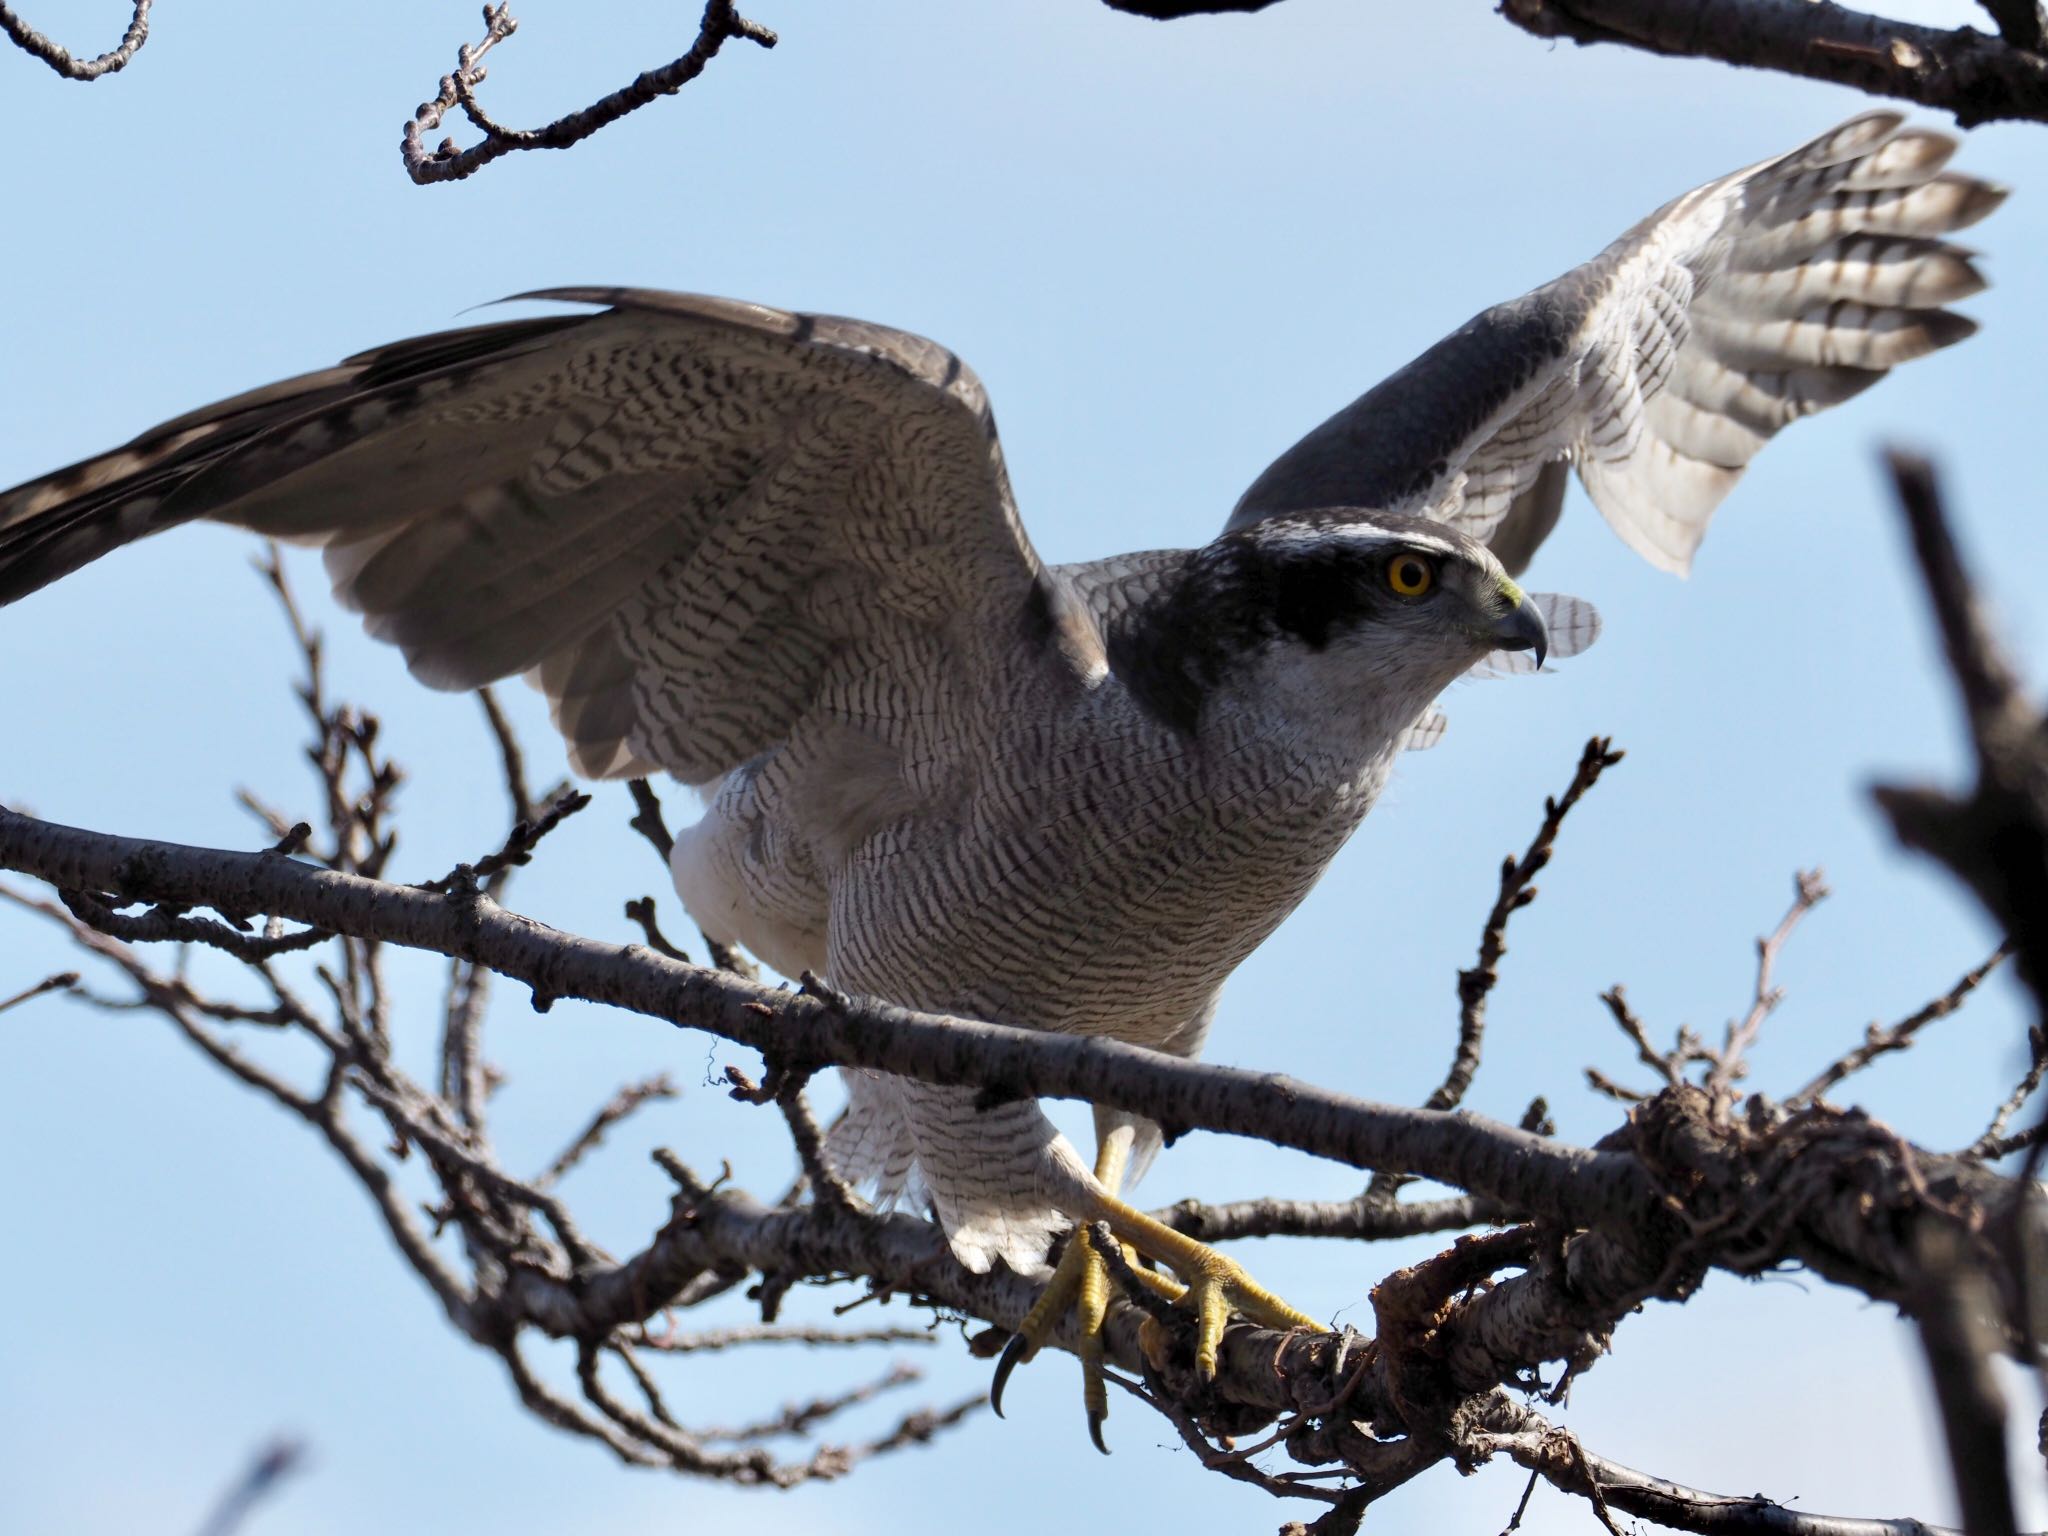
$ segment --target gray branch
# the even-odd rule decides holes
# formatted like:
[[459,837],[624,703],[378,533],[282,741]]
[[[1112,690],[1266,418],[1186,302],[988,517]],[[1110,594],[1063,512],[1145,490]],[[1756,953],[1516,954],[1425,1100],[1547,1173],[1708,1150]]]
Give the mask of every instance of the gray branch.
[[126,66],[147,40],[149,12],[154,0],[133,0],[131,20],[122,39],[115,48],[89,59],[79,59],[45,35],[29,27],[4,0],[0,0],[0,32],[24,51],[45,63],[63,78],[83,82],[89,82],[119,71]]
[[[477,99],[476,89],[488,76],[481,59],[494,47],[510,38],[519,26],[506,1],[484,6],[485,35],[479,42],[461,46],[456,70],[442,78],[437,96],[421,105],[405,126],[400,152],[409,178],[420,185],[464,179],[498,158],[517,151],[568,148],[622,117],[680,89],[699,76],[727,41],[740,37],[766,49],[776,46],[777,34],[739,14],[732,0],[708,0],[692,47],[670,63],[637,76],[632,82],[582,109],[532,130],[511,128],[494,120]],[[429,151],[424,140],[457,108],[484,137],[476,145],[460,150],[451,137]]]
[[[1964,127],[1997,120],[2048,121],[2048,57],[2014,42],[2015,30],[1999,36],[1969,28],[1940,29],[1893,20],[1821,0],[1500,0],[1498,10],[1510,23],[1539,37],[1583,44],[1618,44],[1661,55],[1699,58],[1828,82],[1949,112]],[[2001,14],[2017,7],[1999,4]]]

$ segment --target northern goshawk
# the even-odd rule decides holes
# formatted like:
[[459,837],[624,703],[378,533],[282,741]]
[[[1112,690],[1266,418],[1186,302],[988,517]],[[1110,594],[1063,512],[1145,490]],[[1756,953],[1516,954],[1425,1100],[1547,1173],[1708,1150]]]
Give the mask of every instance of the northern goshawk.
[[[709,809],[676,843],[672,873],[689,914],[714,938],[745,944],[778,970],[920,1009],[1124,1040],[1191,1057],[1203,1047],[1222,982],[1298,903],[1374,802],[1399,751],[1434,734],[1433,699],[1474,664],[1569,654],[1597,629],[1586,604],[1525,596],[1513,580],[1556,520],[1569,465],[1619,535],[1658,567],[1685,570],[1715,507],[1772,434],[1974,328],[1943,306],[1984,286],[1968,256],[1941,238],[1991,212],[2004,193],[1944,169],[1955,143],[1876,112],[1677,199],[1565,277],[1479,316],[1301,440],[1257,479],[1214,542],[1060,567],[1041,563],[1020,526],[981,384],[943,347],[878,325],[665,293],[579,288],[528,296],[600,308],[409,339],[178,418],[111,452],[0,495],[0,602],[10,602],[127,541],[203,516],[323,548],[337,594],[431,686],[465,690],[519,672],[545,691],[577,772],[601,779],[664,772],[703,791]],[[1028,1099],[977,1110],[975,1092],[856,1071],[829,1153],[883,1200],[919,1188],[965,1265],[1040,1270],[1059,1231],[1096,1220],[1185,1280],[1205,1373],[1231,1307],[1274,1326],[1309,1323],[1219,1254],[1154,1222],[1117,1197],[1158,1146],[1156,1126],[1101,1110],[1093,1170]],[[1083,1233],[1072,1239],[1017,1348],[1027,1354],[1077,1298],[1095,1328],[1106,1304],[1101,1262]],[[1099,1373],[1090,1365],[1090,1423],[1103,1414]]]

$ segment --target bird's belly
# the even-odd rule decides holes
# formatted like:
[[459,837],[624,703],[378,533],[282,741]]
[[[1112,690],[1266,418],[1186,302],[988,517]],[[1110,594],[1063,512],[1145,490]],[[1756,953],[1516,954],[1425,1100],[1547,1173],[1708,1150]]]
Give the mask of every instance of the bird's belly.
[[1180,804],[1101,805],[1055,817],[1035,815],[979,823],[900,822],[868,840],[834,882],[831,938],[833,975],[841,985],[910,1006],[1165,1047],[1204,1009],[1225,978],[1299,903],[1362,815],[1376,786],[1336,784],[1255,798],[1195,796]]

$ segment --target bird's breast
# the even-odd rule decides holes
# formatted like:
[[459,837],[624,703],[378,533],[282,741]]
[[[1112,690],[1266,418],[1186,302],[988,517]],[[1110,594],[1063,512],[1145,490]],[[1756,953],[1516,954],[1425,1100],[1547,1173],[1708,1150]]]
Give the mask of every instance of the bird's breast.
[[1386,777],[1391,751],[1363,763],[1333,761],[1284,731],[1243,732],[1228,740],[1143,729],[1079,731],[996,755],[997,769],[952,816],[904,818],[870,837],[835,884],[832,921],[833,969],[843,984],[921,1007],[975,1014],[1007,1022],[1164,1045],[1205,1007],[1228,974],[1293,910],[1370,807]]

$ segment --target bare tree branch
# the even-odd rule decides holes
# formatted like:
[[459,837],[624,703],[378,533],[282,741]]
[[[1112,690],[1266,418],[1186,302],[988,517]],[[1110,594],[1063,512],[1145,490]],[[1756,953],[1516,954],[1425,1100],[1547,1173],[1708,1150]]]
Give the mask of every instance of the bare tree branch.
[[1346,1201],[1304,1201],[1267,1198],[1212,1206],[1190,1199],[1152,1213],[1158,1220],[1210,1244],[1238,1239],[1273,1236],[1319,1237],[1369,1241],[1454,1231],[1509,1219],[1507,1208],[1497,1202],[1471,1196],[1403,1203],[1362,1194]]
[[28,26],[4,0],[0,0],[0,31],[21,49],[44,62],[63,78],[87,83],[123,69],[147,41],[149,13],[154,0],[133,0],[131,20],[121,41],[114,49],[89,59],[78,59],[64,48]]
[[1922,1237],[1925,1277],[1918,1312],[1919,1330],[1945,1429],[1950,1459],[1966,1528],[1972,1536],[2016,1536],[2017,1526],[2005,1438],[2006,1406],[1990,1363],[1998,1348],[1997,1297],[1955,1235],[1928,1230]]
[[2014,47],[2040,53],[2048,42],[2048,9],[2036,0],[1978,0],[1982,7],[1994,20],[2003,39]]
[[[1964,974],[1949,990],[1890,1027],[1868,1024],[1863,1043],[1835,1060],[1784,1101],[1790,1108],[1820,1100],[1826,1093],[1885,1054],[1910,1049],[1920,1029],[1959,1010],[1968,997],[2010,953],[2003,944],[1982,963]],[[1987,1139],[2002,1131],[2004,1122],[1996,1122]]]
[[251,1511],[265,1499],[274,1495],[279,1486],[303,1467],[306,1460],[306,1446],[294,1439],[279,1437],[261,1449],[236,1483],[228,1489],[199,1530],[199,1536],[230,1536],[242,1527]]
[[1569,1148],[1475,1117],[1370,1104],[1274,1075],[1196,1064],[1106,1039],[1057,1036],[851,1000],[843,1007],[672,961],[645,949],[614,946],[553,931],[477,895],[444,894],[281,859],[94,833],[39,821],[0,806],[0,865],[47,880],[61,889],[114,890],[131,900],[214,905],[342,926],[366,939],[424,949],[479,963],[530,986],[542,1000],[577,997],[708,1030],[792,1064],[863,1066],[927,1080],[1046,1097],[1092,1098],[1181,1129],[1204,1128],[1269,1139],[1362,1168],[1390,1167],[1441,1179],[1563,1220],[1652,1220],[1662,1200],[1629,1161]]
[[1766,1020],[1782,1000],[1782,990],[1774,985],[1775,964],[1784,946],[1804,916],[1829,894],[1820,870],[1796,873],[1794,900],[1772,934],[1757,939],[1757,967],[1753,999],[1746,1016],[1738,1023],[1730,1022],[1723,1045],[1709,1069],[1704,1087],[1713,1095],[1729,1093],[1734,1082],[1747,1074],[1743,1058]]
[[1109,9],[1154,20],[1171,20],[1203,15],[1255,13],[1275,4],[1279,0],[1102,0]]
[[[1561,797],[1546,798],[1540,827],[1520,859],[1510,856],[1502,862],[1497,897],[1484,925],[1475,965],[1458,973],[1459,1029],[1454,1059],[1442,1083],[1426,1099],[1424,1108],[1448,1112],[1460,1105],[1480,1064],[1483,1047],[1487,998],[1498,981],[1500,961],[1506,953],[1506,929],[1513,913],[1532,903],[1538,893],[1533,880],[1549,864],[1564,818],[1606,770],[1620,761],[1624,754],[1612,749],[1611,739],[1596,737],[1586,743],[1570,783]],[[1376,1172],[1365,1195],[1369,1201],[1390,1201],[1406,1181],[1400,1174]]]
[[2048,1122],[2037,1124],[2033,1132],[2014,1137],[2005,1134],[2012,1118],[2032,1096],[2048,1073],[2048,1030],[2037,1024],[2029,1028],[2030,1061],[2027,1068],[2011,1092],[1994,1114],[1986,1130],[1969,1149],[1966,1155],[1977,1159],[1994,1160],[2022,1147],[2032,1145],[2041,1131],[2048,1128]]
[[532,1181],[535,1188],[545,1188],[555,1183],[601,1143],[608,1131],[649,1102],[680,1098],[681,1092],[665,1072],[650,1078],[624,1086],[598,1110],[584,1130]]
[[2000,120],[2048,121],[2048,57],[2001,37],[1967,28],[1935,29],[1849,9],[1826,0],[1499,0],[1498,11],[1512,24],[1541,38],[1619,44],[1662,55],[1708,59],[1828,82],[1949,112],[1964,127]]
[[[778,42],[775,32],[738,14],[733,0],[708,0],[693,45],[671,63],[643,73],[629,84],[582,109],[533,130],[513,129],[497,122],[483,109],[474,92],[488,75],[481,59],[494,47],[510,38],[519,25],[509,12],[509,0],[484,7],[485,36],[478,42],[461,46],[456,70],[442,78],[437,96],[419,107],[403,129],[402,158],[409,178],[420,185],[464,179],[491,162],[513,151],[568,148],[622,117],[680,89],[698,76],[729,39],[741,38],[770,49]],[[458,107],[483,137],[480,143],[460,150],[451,137],[432,150],[425,148],[425,136],[441,127],[446,116]]]
[[2025,697],[2013,668],[1991,636],[1974,589],[1957,550],[1932,466],[1923,458],[1895,450],[1887,457],[1974,746],[1979,778],[1967,799],[1926,788],[1880,787],[1873,793],[1903,844],[1934,856],[1966,883],[2009,936],[2020,975],[2048,1015],[2048,741],[2048,725]]
[[638,1334],[632,1341],[636,1347],[674,1354],[713,1352],[763,1343],[793,1343],[811,1346],[854,1346],[880,1342],[929,1346],[937,1341],[931,1332],[901,1328],[882,1328],[862,1330],[841,1330],[821,1327],[757,1325],[728,1328],[687,1334]]
[[11,996],[0,999],[0,1013],[4,1013],[22,1004],[54,991],[71,991],[77,989],[81,980],[79,973],[71,971],[54,974]]
[[1700,1536],[1960,1536],[1964,1534],[1915,1519],[1881,1519],[1829,1516],[1793,1509],[1757,1495],[1733,1496],[1707,1492],[1635,1470],[1594,1453],[1536,1413],[1497,1393],[1487,1403],[1475,1447],[1506,1454],[1562,1491],[1590,1499],[1596,1489],[1608,1508]]

